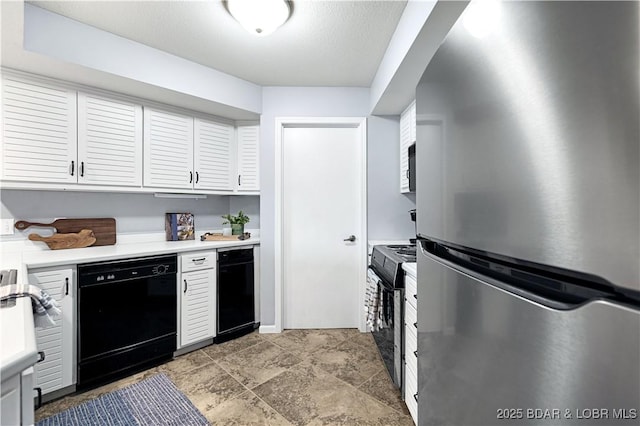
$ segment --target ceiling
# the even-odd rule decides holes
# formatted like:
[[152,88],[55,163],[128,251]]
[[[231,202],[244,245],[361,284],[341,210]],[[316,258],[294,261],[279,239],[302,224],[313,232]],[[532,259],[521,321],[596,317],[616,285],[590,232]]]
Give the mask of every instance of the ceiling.
[[220,0],[196,1],[175,0],[169,1],[48,1],[30,1],[37,6],[109,32],[263,86],[333,86],[370,87],[373,79],[406,4],[405,0],[369,1],[294,1],[291,18],[274,33],[265,37],[257,37],[245,31],[228,13]]

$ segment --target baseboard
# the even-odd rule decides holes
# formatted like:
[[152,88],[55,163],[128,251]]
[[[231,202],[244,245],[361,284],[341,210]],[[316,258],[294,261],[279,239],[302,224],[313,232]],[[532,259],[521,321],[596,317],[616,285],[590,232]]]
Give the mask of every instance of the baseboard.
[[262,334],[269,334],[280,333],[281,331],[280,329],[279,331],[275,325],[261,325],[259,328],[259,333]]

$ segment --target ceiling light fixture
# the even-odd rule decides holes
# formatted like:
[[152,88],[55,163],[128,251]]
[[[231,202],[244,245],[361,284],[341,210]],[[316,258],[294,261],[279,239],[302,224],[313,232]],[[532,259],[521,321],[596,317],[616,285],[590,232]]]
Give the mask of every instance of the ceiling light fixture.
[[258,36],[265,36],[273,32],[279,27],[287,21],[291,14],[290,2],[286,0],[227,0],[226,4],[228,12],[249,32]]

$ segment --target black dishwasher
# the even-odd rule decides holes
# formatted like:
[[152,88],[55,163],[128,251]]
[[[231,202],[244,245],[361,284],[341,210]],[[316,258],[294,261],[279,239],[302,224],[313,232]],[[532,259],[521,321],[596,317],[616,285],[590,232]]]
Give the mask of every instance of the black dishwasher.
[[79,265],[78,270],[78,389],[85,389],[99,385],[149,367],[171,358],[176,348],[177,310],[177,256],[165,255]]
[[250,332],[254,329],[255,322],[254,307],[255,296],[254,291],[254,275],[253,248],[247,249],[236,249],[225,251],[218,251],[217,301],[217,331],[216,342],[223,342]]

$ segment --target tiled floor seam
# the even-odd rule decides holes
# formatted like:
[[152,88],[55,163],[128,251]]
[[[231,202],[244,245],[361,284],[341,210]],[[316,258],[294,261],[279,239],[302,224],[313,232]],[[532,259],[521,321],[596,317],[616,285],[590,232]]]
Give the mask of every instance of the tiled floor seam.
[[[293,422],[289,421],[289,419],[280,412],[274,407],[261,398],[260,396],[251,390],[248,391],[251,393],[257,398],[279,415],[288,422],[293,425]],[[276,376],[274,377],[276,377],[283,373],[281,373]]]
[[[403,415],[407,414],[401,410],[396,409],[396,408],[384,401],[378,398],[374,395],[372,395],[360,389],[360,387],[364,386],[367,382],[372,381],[372,380],[376,375],[381,374],[386,374],[386,372],[384,371],[380,371],[368,379],[358,386],[356,388],[370,397],[390,408],[395,411]],[[405,403],[403,399],[403,405],[404,403],[406,408],[406,401]]]
[[357,386],[354,385],[345,381],[319,366],[315,367],[319,369],[346,384],[352,387],[362,394],[391,409],[395,412],[406,416],[406,413],[396,409],[390,405],[385,401],[383,401],[368,393],[359,388],[379,374],[384,373],[384,371],[380,371],[375,373],[370,377]]

